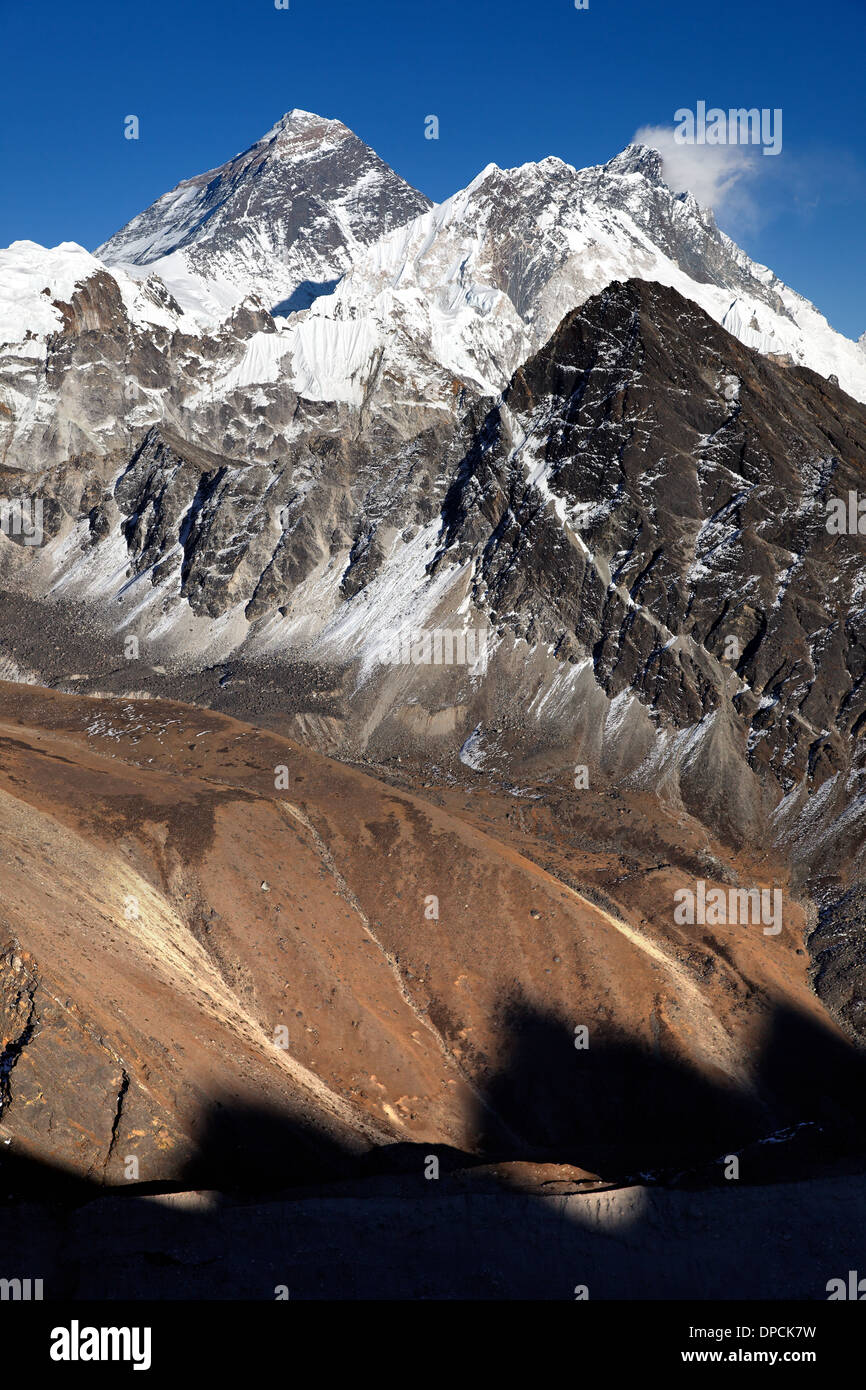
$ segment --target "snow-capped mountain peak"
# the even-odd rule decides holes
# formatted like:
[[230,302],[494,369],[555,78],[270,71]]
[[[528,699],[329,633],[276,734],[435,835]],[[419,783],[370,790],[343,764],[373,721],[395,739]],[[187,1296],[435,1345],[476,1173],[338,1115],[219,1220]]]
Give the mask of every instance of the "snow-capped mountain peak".
[[636,174],[653,183],[664,183],[662,157],[657,150],[642,144],[630,144],[603,167],[608,174],[625,176]]
[[337,119],[325,117],[299,108],[293,108],[282,116],[256,144],[261,145],[268,143],[275,139],[284,139],[304,133],[314,133],[319,137],[323,131],[332,131],[337,139],[337,132],[347,135],[351,135],[350,129]]
[[614,280],[653,279],[691,298],[749,346],[833,376],[853,395],[866,399],[863,347],[835,333],[815,308],[754,262],[717,228],[712,211],[666,184],[662,155],[646,144],[632,143],[606,163],[579,170],[554,155],[510,169],[490,163],[465,187],[437,206],[404,182],[341,121],[293,108],[254,144],[217,169],[184,181],[129,223],[96,253],[138,278],[141,266],[158,275],[184,310],[206,325],[222,318],[251,293],[274,314],[287,318],[294,349],[285,359],[297,388],[314,399],[359,401],[376,364],[387,359],[408,397],[445,389],[453,376],[487,392],[500,390],[518,364],[548,339],[565,314]]
[[[816,308],[751,259],[717,228],[711,212],[665,183],[661,154],[645,145],[632,144],[606,163],[579,170],[554,155],[509,169],[490,163],[465,187],[437,206],[407,184],[340,121],[295,109],[284,114],[261,139],[217,169],[181,182],[99,248],[133,320],[162,314],[183,332],[219,337],[221,325],[251,295],[257,300],[243,321],[255,325],[253,340],[235,352],[214,349],[207,390],[214,401],[239,389],[278,382],[304,399],[384,412],[393,420],[416,419],[417,411],[449,412],[464,386],[487,395],[500,393],[518,366],[546,343],[567,313],[613,282],[641,279],[669,286],[697,304],[749,347],[837,379],[844,390],[866,401],[866,335],[857,344],[834,331]],[[57,321],[54,292],[46,299],[40,248],[14,250],[1,265],[0,301],[11,303],[23,284],[31,286],[27,304],[19,303],[7,341],[19,341],[28,315],[41,325],[39,354]],[[64,260],[82,283],[104,267],[81,251],[81,260]],[[260,317],[262,306],[278,318],[279,331]],[[34,339],[21,350],[32,356]]]

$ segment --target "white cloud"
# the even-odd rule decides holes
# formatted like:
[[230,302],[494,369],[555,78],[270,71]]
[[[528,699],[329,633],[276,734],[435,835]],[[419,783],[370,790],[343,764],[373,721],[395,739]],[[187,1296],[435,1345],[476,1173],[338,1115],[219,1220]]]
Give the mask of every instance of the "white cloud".
[[678,143],[674,140],[674,127],[646,126],[636,132],[632,142],[651,147],[661,153],[665,180],[674,192],[690,191],[702,206],[712,208],[716,214],[742,221],[755,221],[757,208],[748,186],[758,173],[763,173],[759,148],[740,144],[718,145]]

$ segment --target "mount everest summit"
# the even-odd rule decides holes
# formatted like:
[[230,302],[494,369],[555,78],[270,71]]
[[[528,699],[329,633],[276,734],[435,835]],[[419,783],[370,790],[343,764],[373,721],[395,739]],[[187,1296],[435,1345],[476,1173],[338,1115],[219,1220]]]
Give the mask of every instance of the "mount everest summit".
[[141,266],[160,276],[179,297],[218,314],[253,292],[274,311],[291,312],[337,282],[367,245],[429,209],[431,201],[405,183],[342,123],[294,110],[283,117],[260,141],[219,168],[185,181],[127,224],[94,253],[109,265],[127,265],[134,275]]

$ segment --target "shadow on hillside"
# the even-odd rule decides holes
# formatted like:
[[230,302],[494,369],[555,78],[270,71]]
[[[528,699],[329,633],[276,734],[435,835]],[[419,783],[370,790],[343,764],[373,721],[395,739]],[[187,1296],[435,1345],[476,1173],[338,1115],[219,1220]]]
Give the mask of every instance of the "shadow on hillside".
[[756,1181],[773,1166],[772,1177],[806,1176],[829,1163],[866,1156],[866,1056],[812,1019],[787,1008],[776,1010],[769,1023],[752,1090],[746,1093],[718,1071],[713,1079],[652,1049],[642,1048],[614,1029],[603,1043],[576,1050],[573,1036],[559,1019],[518,1001],[507,1009],[502,1031],[514,1040],[508,1065],[487,1084],[488,1122],[484,1128],[484,1150],[514,1157],[501,1144],[502,1126],[522,1140],[524,1156],[543,1162],[569,1162],[619,1182],[652,1173],[669,1182],[675,1172],[694,1169],[713,1181],[712,1158],[752,1147],[780,1132],[801,1125],[804,1131],[795,1139],[776,1138],[774,1166],[752,1155],[741,1163],[743,1180]]
[[[282,1287],[294,1298],[566,1298],[584,1284],[591,1298],[823,1298],[827,1280],[858,1266],[866,1227],[866,1070],[862,1056],[808,1018],[783,1010],[773,1018],[758,1069],[757,1095],[746,1095],[618,1037],[580,1052],[568,1025],[523,1003],[513,1003],[504,1022],[512,1044],[510,1061],[488,1082],[479,1113],[484,1153],[473,1157],[441,1145],[401,1143],[361,1155],[349,1152],[310,1127],[271,1112],[213,1107],[195,1160],[169,1196],[140,1185],[108,1190],[7,1152],[0,1163],[0,1278],[43,1278],[48,1298],[273,1298]],[[570,1185],[570,1197],[549,1172],[539,1195],[508,1186],[491,1162],[570,1162],[622,1186],[615,1194]],[[722,1169],[728,1155],[739,1154],[739,1181],[726,1180]]]
[[272,317],[287,317],[296,312],[301,312],[310,308],[317,298],[332,294],[339,283],[339,277],[327,281],[315,282],[308,279],[301,282],[295,289],[290,296],[274,305],[270,311]]

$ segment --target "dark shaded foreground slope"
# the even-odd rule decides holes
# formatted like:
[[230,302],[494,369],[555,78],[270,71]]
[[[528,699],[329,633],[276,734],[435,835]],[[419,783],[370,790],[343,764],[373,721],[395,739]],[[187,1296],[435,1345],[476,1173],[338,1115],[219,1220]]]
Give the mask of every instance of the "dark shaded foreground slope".
[[[741,1153],[742,1180],[725,1181],[720,1163],[693,1174],[667,1174],[673,1185],[606,1185],[565,1164],[482,1163],[439,1145],[395,1145],[359,1159],[272,1112],[217,1110],[207,1120],[201,1154],[189,1174],[232,1170],[232,1192],[192,1189],[155,1193],[129,1188],[108,1195],[97,1185],[9,1155],[0,1161],[1,1189],[20,1192],[0,1205],[0,1266],[4,1277],[42,1279],[46,1299],[535,1299],[826,1299],[828,1282],[858,1268],[866,1232],[866,1175],[837,1168],[835,1175],[807,1178],[802,1173],[816,1157],[814,1135],[802,1147],[782,1139]],[[515,1096],[534,1079],[542,1088],[549,1077],[546,1059],[531,1040],[515,1061],[515,1075],[498,1077],[498,1094]],[[296,1173],[301,1165],[307,1181],[279,1192],[261,1190],[262,1178]],[[694,1099],[691,1085],[670,1074],[663,1078],[671,1101]],[[528,1020],[530,1038],[546,1031],[545,1019]],[[789,1181],[759,1180],[786,1170],[802,1174]]]

